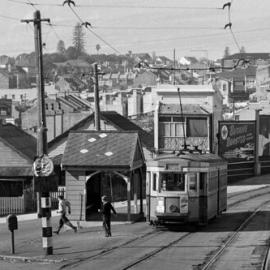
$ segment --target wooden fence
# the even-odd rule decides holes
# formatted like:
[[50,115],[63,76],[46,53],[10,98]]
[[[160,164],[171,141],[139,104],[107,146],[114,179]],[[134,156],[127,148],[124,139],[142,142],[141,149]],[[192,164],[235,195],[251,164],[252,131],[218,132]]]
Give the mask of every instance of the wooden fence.
[[52,207],[51,207],[53,210],[58,209],[58,197],[59,195],[63,195],[65,199],[66,195],[65,187],[58,187],[58,191],[56,192],[50,192],[51,201],[52,205]]
[[25,212],[24,201],[24,197],[0,197],[0,216],[2,216],[10,214],[21,214]]

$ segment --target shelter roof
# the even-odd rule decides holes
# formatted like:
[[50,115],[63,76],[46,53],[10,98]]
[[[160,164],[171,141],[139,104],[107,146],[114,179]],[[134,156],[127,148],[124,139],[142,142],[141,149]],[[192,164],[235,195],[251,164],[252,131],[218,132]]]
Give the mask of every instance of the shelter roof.
[[70,132],[65,150],[62,161],[63,167],[87,167],[88,170],[92,168],[106,169],[132,169],[143,166],[144,162],[144,158],[139,139],[138,134],[134,132],[90,131],[81,131],[79,132]]

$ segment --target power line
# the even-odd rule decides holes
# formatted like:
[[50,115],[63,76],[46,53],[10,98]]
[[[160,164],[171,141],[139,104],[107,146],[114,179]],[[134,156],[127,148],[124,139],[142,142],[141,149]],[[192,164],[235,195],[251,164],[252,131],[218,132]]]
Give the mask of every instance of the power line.
[[11,20],[19,21],[21,19],[13,17],[0,14],[0,17],[3,18]]
[[229,28],[231,34],[233,38],[235,44],[239,51],[241,51],[241,49],[234,33],[232,29],[231,14],[231,10],[232,0],[231,1],[226,3],[223,5],[223,9],[226,8],[227,8],[228,19],[228,23],[225,25],[224,29]]
[[[128,8],[135,9],[133,8],[140,9],[177,9],[196,10],[221,10],[221,8],[215,7],[206,7],[200,6],[200,7],[180,6],[159,6],[139,5],[112,5],[92,4],[84,4],[80,5],[76,4],[76,7],[103,8],[111,8],[115,9],[120,8]],[[45,3],[47,4],[41,3],[31,3],[23,1],[15,0],[8,0],[8,1],[17,3],[24,4],[39,6],[50,6],[61,7],[64,5],[59,4]]]
[[[103,42],[113,50],[117,53],[121,54],[120,52],[109,43],[105,40],[99,35],[92,30],[88,27],[85,27],[85,28],[100,40]],[[82,24],[85,23],[81,18],[69,4],[69,7],[73,13],[78,19]]]

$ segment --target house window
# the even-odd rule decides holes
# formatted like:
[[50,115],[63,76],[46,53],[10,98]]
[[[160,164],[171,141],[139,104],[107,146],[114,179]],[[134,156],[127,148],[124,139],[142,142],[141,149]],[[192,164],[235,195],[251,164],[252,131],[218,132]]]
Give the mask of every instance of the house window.
[[7,115],[7,111],[4,109],[0,108],[0,115],[2,116],[6,116]]
[[13,99],[15,99],[15,95],[13,93],[12,98]]
[[184,133],[182,133],[186,130],[185,119],[186,118],[180,117],[163,116],[159,117],[159,128],[160,136],[165,137],[184,137]]
[[205,118],[188,118],[187,121],[187,137],[206,137],[208,136],[207,127],[207,119]]
[[54,110],[54,104],[52,102],[51,106],[51,110]]
[[48,109],[48,104],[46,102],[45,107],[47,111]]
[[21,93],[20,98],[22,101],[23,99],[23,95]]
[[183,136],[190,137],[207,137],[208,135],[208,127],[207,118],[199,117],[188,117],[186,118],[178,116],[163,116],[159,117],[159,137],[164,139],[181,138],[185,137]]
[[58,109],[61,110],[61,103],[58,103]]
[[225,84],[223,84],[223,91],[225,92],[227,89],[227,85]]

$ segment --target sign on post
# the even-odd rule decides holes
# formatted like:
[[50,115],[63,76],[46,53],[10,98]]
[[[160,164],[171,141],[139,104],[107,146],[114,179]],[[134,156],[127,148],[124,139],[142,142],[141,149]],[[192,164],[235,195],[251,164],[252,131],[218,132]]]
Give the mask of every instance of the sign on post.
[[56,175],[53,174],[54,168],[54,166],[52,160],[46,155],[41,156],[43,157],[37,157],[33,164],[34,184],[34,190],[37,192],[50,192],[57,191],[57,180]]
[[34,161],[33,168],[34,175],[37,177],[47,177],[53,173],[54,166],[52,161],[48,156],[44,154],[42,157],[39,157]]

